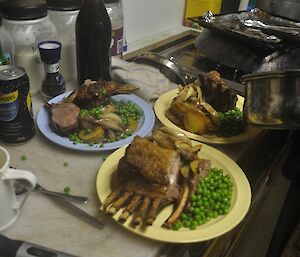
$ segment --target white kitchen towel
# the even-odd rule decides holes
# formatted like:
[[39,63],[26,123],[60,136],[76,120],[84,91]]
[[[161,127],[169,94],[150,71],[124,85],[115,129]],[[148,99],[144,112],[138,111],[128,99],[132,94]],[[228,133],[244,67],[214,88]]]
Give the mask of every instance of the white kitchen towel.
[[116,81],[121,83],[132,84],[140,88],[136,93],[136,94],[142,98],[147,101],[155,100],[162,94],[167,91],[174,89],[178,86],[177,84],[172,82],[163,74],[156,68],[148,65],[140,64],[133,62],[128,62],[123,60],[117,59],[113,59],[112,64],[112,80]]

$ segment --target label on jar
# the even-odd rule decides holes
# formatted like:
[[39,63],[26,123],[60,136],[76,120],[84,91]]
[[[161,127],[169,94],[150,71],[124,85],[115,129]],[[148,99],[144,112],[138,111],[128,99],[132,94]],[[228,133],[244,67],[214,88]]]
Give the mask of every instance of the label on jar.
[[46,74],[47,73],[55,73],[59,71],[59,63],[56,63],[52,64],[45,64],[44,66]]
[[17,117],[19,109],[19,103],[18,98],[19,94],[17,89],[16,91],[11,92],[6,94],[2,94],[2,96],[0,91],[0,121],[11,121],[15,119]]
[[123,27],[120,28],[112,30],[112,56],[114,56],[122,54],[123,50]]

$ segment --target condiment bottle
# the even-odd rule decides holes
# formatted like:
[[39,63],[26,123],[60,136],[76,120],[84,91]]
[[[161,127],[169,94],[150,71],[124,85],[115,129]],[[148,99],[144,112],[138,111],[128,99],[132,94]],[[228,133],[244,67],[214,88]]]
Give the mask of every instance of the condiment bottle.
[[14,45],[14,65],[16,65],[24,68],[29,78],[31,91],[32,95],[38,93],[41,88],[42,81],[44,76],[43,65],[40,59],[38,48],[38,43],[45,40],[52,40],[56,34],[56,29],[53,23],[51,22],[47,13],[47,3],[43,0],[10,0],[1,4],[1,11],[3,15],[3,26],[13,39]]
[[38,45],[40,53],[41,58],[44,63],[45,73],[45,77],[42,84],[42,88],[41,92],[44,98],[48,100],[56,96],[65,92],[66,91],[66,87],[64,79],[62,75],[59,71],[59,64],[61,49],[61,43],[56,41],[46,41],[42,42]]
[[79,86],[87,79],[96,80],[102,79],[103,80],[111,80],[110,71],[111,60],[110,57],[110,50],[112,30],[111,23],[109,16],[107,13],[103,0],[84,0],[77,18],[75,31],[76,37],[77,70],[77,78]]
[[60,69],[66,81],[67,82],[71,81],[76,80],[77,71],[76,62],[76,51],[75,30],[75,26],[82,0],[46,0],[47,3],[48,13],[51,20],[54,24],[57,30],[57,35],[54,40],[61,42],[62,46],[61,53]]
[[117,57],[122,58],[123,51],[123,47],[124,25],[124,21],[122,9],[121,2],[120,0],[103,0],[105,1],[105,5],[109,16],[111,20],[112,28],[112,38],[111,55]]

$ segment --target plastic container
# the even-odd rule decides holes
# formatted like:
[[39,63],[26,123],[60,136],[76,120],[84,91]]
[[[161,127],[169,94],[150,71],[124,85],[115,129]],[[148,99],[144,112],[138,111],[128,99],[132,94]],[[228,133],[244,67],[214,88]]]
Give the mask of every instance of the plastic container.
[[20,1],[16,0],[11,0],[3,3],[1,6],[3,17],[3,25],[14,41],[14,64],[24,68],[29,78],[31,91],[32,94],[36,94],[41,89],[42,81],[44,77],[44,71],[43,64],[40,58],[38,47],[38,43],[47,40],[54,39],[56,32],[56,28],[49,18],[47,11],[47,5],[45,1],[41,0],[24,0]]
[[66,81],[69,81],[75,78],[77,73],[76,60],[76,48],[75,29],[76,21],[82,1],[80,0],[46,0],[48,7],[48,13],[57,30],[56,40],[60,42],[62,45],[61,53],[60,70]]
[[0,59],[3,60],[6,65],[13,64],[13,55],[14,51],[13,42],[12,38],[10,37],[8,33],[2,25],[2,21],[1,16],[0,14],[0,56],[1,54]]
[[104,0],[107,11],[108,14],[110,18],[112,26],[112,40],[111,55],[117,57],[122,58],[123,51],[124,37],[124,21],[121,2],[120,0]]

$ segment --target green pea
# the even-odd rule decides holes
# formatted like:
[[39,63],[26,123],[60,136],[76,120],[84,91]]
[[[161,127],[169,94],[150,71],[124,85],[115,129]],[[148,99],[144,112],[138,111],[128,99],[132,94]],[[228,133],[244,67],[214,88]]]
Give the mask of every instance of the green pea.
[[64,193],[67,194],[69,194],[71,190],[72,189],[68,186],[67,185],[64,189]]
[[198,224],[198,222],[196,221],[192,221],[190,227],[191,230],[195,230],[197,228]]
[[22,155],[21,158],[21,160],[25,161],[26,159],[27,161],[27,156],[26,155]]
[[183,222],[183,226],[187,228],[191,226],[191,221],[190,220],[186,220]]

